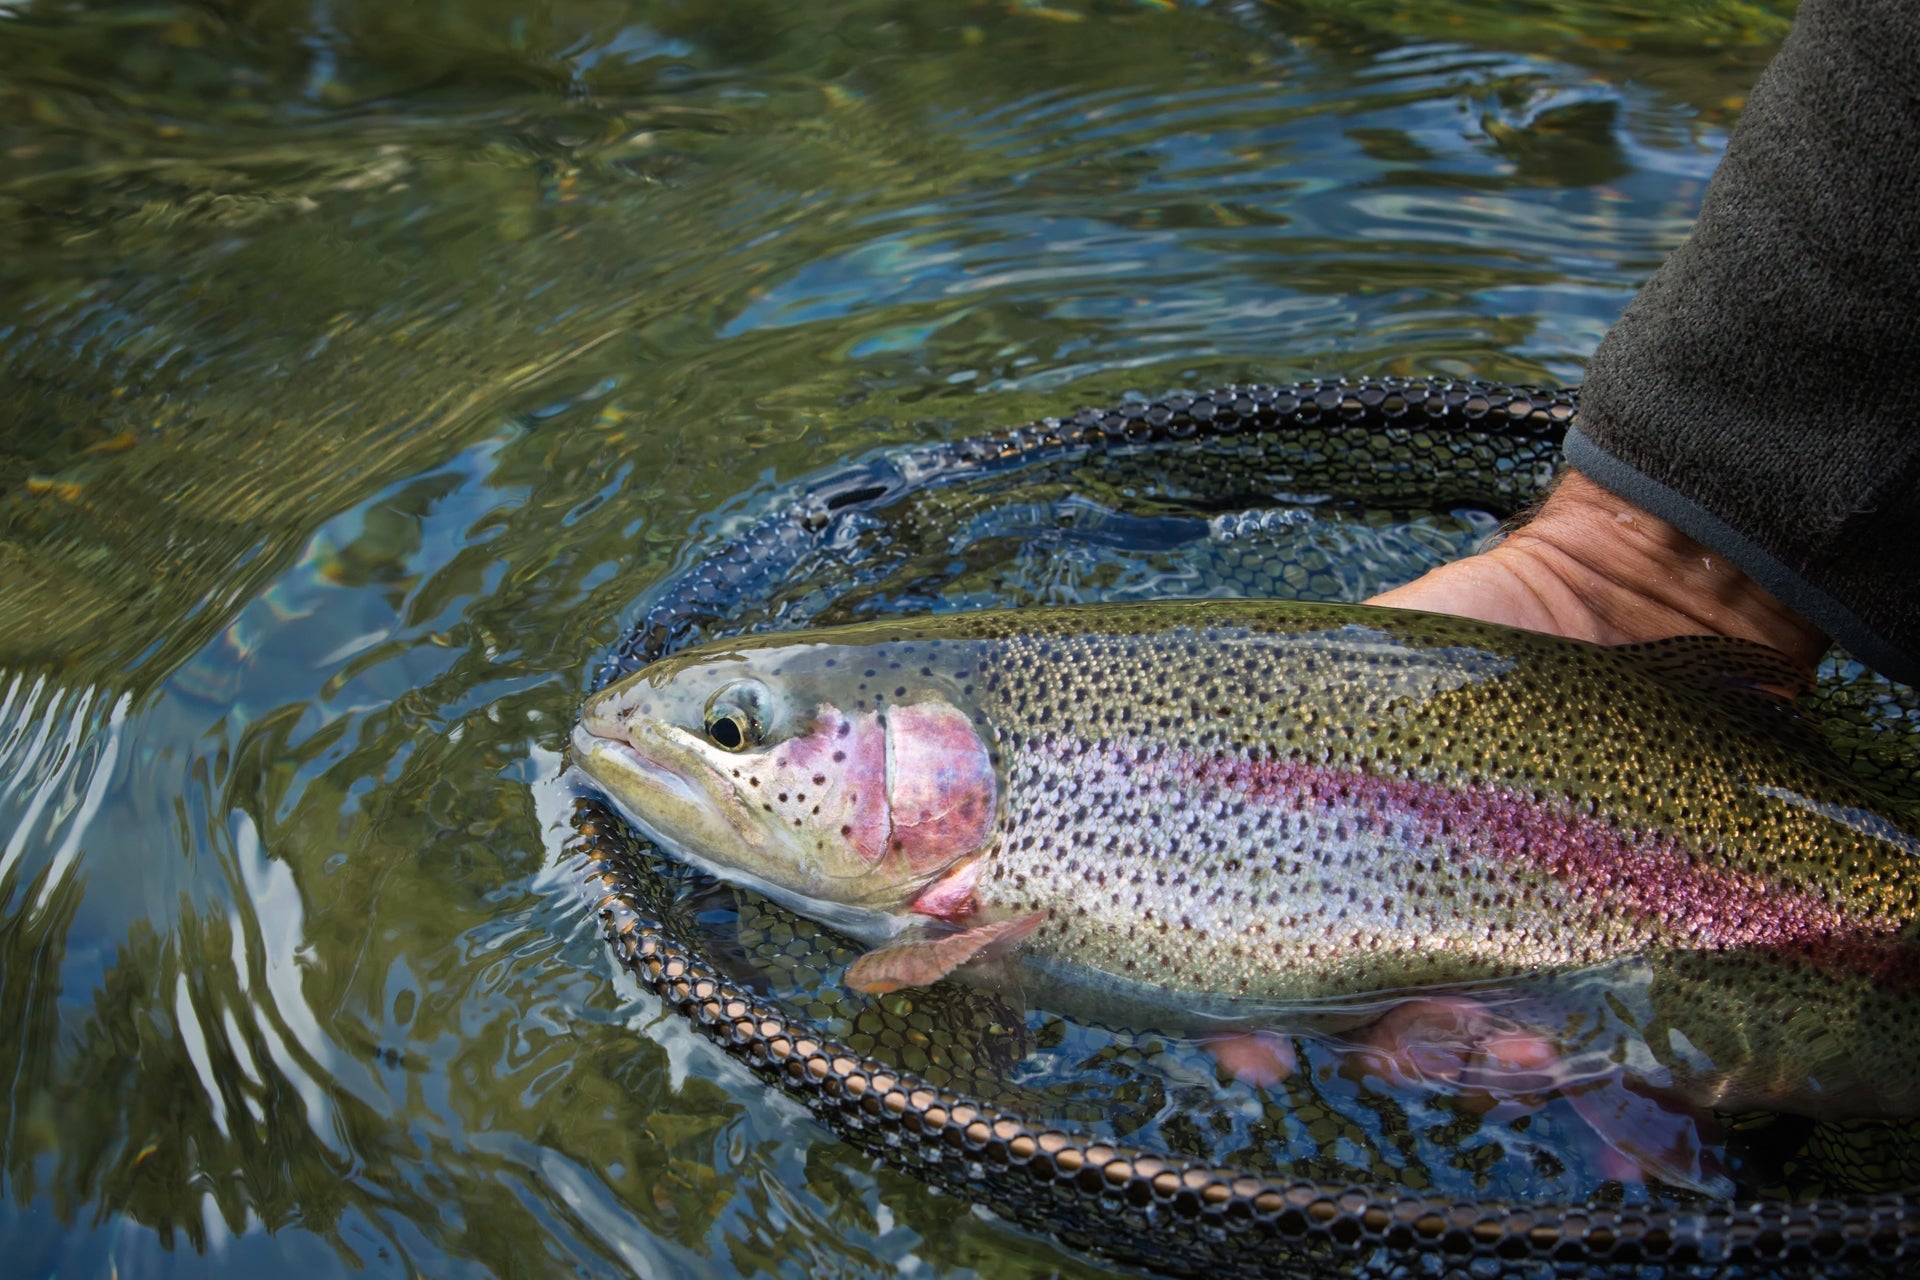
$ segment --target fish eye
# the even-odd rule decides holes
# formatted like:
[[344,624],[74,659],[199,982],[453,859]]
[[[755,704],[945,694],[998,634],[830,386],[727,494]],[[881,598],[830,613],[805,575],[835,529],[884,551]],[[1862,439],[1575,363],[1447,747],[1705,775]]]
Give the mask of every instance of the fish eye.
[[747,743],[751,727],[738,712],[708,719],[706,729],[707,735],[715,744],[728,751],[738,751],[743,749]]
[[709,740],[722,749],[731,752],[738,752],[761,743],[765,736],[763,689],[755,682],[735,682],[720,689],[709,699],[704,715],[704,731]]

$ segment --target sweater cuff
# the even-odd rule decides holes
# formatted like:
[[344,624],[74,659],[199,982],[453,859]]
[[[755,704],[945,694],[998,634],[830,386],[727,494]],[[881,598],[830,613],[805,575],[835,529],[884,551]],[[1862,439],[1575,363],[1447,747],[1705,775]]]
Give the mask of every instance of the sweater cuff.
[[1564,441],[1565,462],[1602,487],[1639,506],[1726,558],[1775,598],[1802,615],[1857,658],[1889,678],[1909,685],[1920,684],[1920,662],[1885,640],[1848,607],[1729,524],[1666,485],[1652,479],[1603,450],[1575,425],[1569,428]]

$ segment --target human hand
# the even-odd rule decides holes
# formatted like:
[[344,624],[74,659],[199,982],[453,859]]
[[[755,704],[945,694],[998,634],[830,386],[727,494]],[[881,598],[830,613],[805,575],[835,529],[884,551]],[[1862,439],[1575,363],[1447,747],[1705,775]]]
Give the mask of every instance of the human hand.
[[1712,634],[1748,639],[1774,648],[1810,673],[1827,646],[1827,637],[1726,560],[1658,518],[1569,469],[1534,518],[1486,552],[1432,570],[1417,580],[1368,600],[1370,604],[1448,613],[1605,644],[1629,643],[1683,635]]

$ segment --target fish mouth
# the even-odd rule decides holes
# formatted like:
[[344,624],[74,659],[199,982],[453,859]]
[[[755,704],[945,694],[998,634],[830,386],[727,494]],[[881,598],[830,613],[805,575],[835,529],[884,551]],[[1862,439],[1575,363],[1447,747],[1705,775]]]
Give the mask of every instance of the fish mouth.
[[657,838],[679,848],[698,841],[699,815],[721,819],[734,837],[758,851],[766,844],[733,784],[692,753],[677,750],[665,734],[649,734],[658,741],[640,743],[623,734],[603,732],[590,714],[573,727],[571,742],[574,763],[600,786],[621,810]]
[[707,797],[682,774],[658,762],[639,750],[629,740],[596,732],[584,721],[573,727],[571,743],[575,763],[610,792],[620,790],[622,784],[637,785],[641,790],[688,803],[698,803]]

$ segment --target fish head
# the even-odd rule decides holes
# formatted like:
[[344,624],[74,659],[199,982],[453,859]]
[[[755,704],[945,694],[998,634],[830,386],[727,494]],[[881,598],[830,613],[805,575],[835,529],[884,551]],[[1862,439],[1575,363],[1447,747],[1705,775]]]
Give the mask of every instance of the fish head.
[[987,846],[996,824],[1000,783],[979,719],[961,691],[971,688],[950,674],[964,659],[930,661],[923,645],[907,664],[885,646],[801,644],[710,646],[655,663],[588,699],[573,737],[574,761],[651,834],[680,853],[810,899],[888,911],[904,909],[926,884]]

